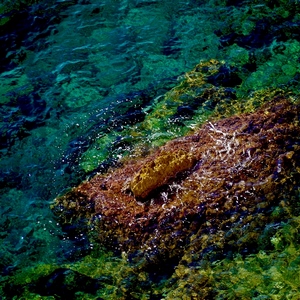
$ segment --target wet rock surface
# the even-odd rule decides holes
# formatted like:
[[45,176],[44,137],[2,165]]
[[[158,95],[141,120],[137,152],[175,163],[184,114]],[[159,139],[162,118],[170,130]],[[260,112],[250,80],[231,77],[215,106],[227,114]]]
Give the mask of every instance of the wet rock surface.
[[[234,251],[247,254],[257,251],[258,237],[267,223],[276,221],[283,217],[286,205],[292,205],[295,193],[294,181],[299,180],[300,131],[299,124],[299,105],[292,104],[279,96],[253,113],[230,117],[216,122],[208,122],[198,131],[191,135],[171,141],[148,156],[125,162],[123,166],[104,175],[97,175],[55,200],[54,210],[63,225],[75,222],[84,222],[97,233],[97,241],[113,251],[126,253],[129,260],[136,263],[140,261],[139,267],[144,268],[151,273],[168,272],[185,257],[185,264],[201,264],[201,260],[209,255],[211,261],[225,257]],[[276,206],[281,207],[283,213],[279,216],[272,214],[272,208]],[[176,159],[181,167],[172,169],[172,164],[176,165]],[[182,163],[184,157],[188,157],[187,163]]]
[[[299,299],[299,234],[300,230],[298,149],[287,145],[298,145],[297,138],[285,126],[280,133],[274,131],[270,120],[270,133],[263,135],[260,130],[267,121],[256,115],[247,132],[239,131],[242,121],[236,120],[237,134],[210,118],[213,126],[226,134],[216,133],[208,122],[204,127],[208,134],[200,134],[205,147],[195,132],[192,143],[185,137],[149,154],[149,149],[154,149],[199,127],[213,115],[220,119],[233,115],[253,111],[280,93],[292,101],[299,99],[300,81],[299,3],[295,0],[211,1],[109,1],[3,0],[0,5],[0,71],[0,158],[0,237],[2,241],[0,248],[0,298],[34,299],[38,298],[111,299]],[[66,189],[94,176],[98,172],[105,175],[93,179],[81,190],[73,191],[57,207],[63,226],[58,223],[49,210],[49,201]],[[194,163],[171,169],[162,158],[175,162],[185,153]],[[261,136],[260,140],[242,138],[241,133]],[[296,117],[282,123],[297,125],[297,112],[292,112]],[[267,138],[278,135],[281,140],[270,144]],[[132,161],[120,164],[121,157],[131,156]],[[161,172],[149,167],[154,163]],[[274,118],[277,127],[282,118]],[[268,183],[274,194],[266,191]],[[134,153],[136,146],[143,155]],[[112,280],[101,280],[103,274]],[[104,245],[103,252],[96,250]],[[209,132],[216,141],[209,139]],[[191,151],[191,145],[199,150]]]
[[134,195],[138,199],[144,199],[154,190],[161,186],[167,184],[170,179],[177,176],[177,174],[188,170],[192,168],[196,162],[196,158],[191,155],[187,154],[184,151],[180,150],[172,153],[168,151],[160,153],[158,157],[143,166],[141,170],[135,175],[130,184],[130,188]]

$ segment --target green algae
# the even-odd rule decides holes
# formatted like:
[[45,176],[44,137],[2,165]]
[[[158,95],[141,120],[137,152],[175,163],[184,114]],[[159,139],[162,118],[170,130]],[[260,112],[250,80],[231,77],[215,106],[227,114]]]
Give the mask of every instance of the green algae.
[[[179,78],[179,84],[164,95],[155,98],[151,104],[142,109],[145,114],[145,119],[141,122],[132,127],[127,126],[123,126],[122,132],[111,132],[105,135],[95,139],[92,146],[81,156],[80,167],[86,171],[91,171],[104,160],[111,156],[109,149],[118,136],[121,140],[130,137],[127,144],[137,145],[136,147],[143,147],[146,145],[153,147],[161,146],[170,140],[188,133],[205,122],[214,110],[211,106],[211,102],[218,102],[224,92],[224,88],[216,88],[212,85],[206,83],[206,78],[218,72],[219,68],[225,64],[225,62],[219,62],[215,60],[211,60],[207,62],[202,62],[191,71]],[[193,118],[190,117],[186,118],[176,117],[177,109],[182,105],[188,105],[194,102],[196,98],[206,97],[206,95],[210,97],[207,99],[199,100],[199,106],[198,103],[193,113]],[[119,156],[122,157],[128,153],[128,149],[124,148],[125,152],[120,148],[119,153],[115,153],[115,157]],[[118,112],[122,112],[123,104],[118,105]],[[138,100],[135,105],[140,106],[140,101]],[[125,105],[123,110],[126,111]],[[182,124],[179,126],[178,121]]]
[[[154,283],[149,292],[128,285],[132,277],[127,275],[139,276],[128,262],[120,260],[111,261],[100,258],[87,256],[72,267],[72,264],[65,266],[91,277],[112,275],[115,279],[114,284],[107,284],[106,288],[99,292],[99,297],[106,299],[121,299],[131,287],[135,299],[149,299],[151,294],[161,294],[168,299],[191,299],[198,296],[195,282],[204,283],[213,281],[218,299],[228,298],[255,299],[269,298],[280,299],[284,298],[299,299],[298,265],[299,247],[297,240],[298,231],[291,238],[288,233],[295,230],[290,226],[284,226],[286,232],[281,229],[269,237],[269,241],[273,246],[275,250],[262,250],[258,253],[245,257],[237,255],[231,260],[223,260],[215,263],[210,267],[201,271],[190,267],[177,271],[179,277],[193,271],[195,275],[190,278],[187,285],[184,277],[178,284],[179,288],[171,284],[171,289],[164,284],[157,287]],[[182,126],[170,118],[177,112],[177,108],[187,102],[180,97],[187,95],[186,99],[193,99],[200,94],[192,88],[193,84],[188,77],[182,77],[183,82],[181,87],[176,88],[166,96],[162,96],[150,106],[144,109],[147,115],[145,121],[121,133],[111,133],[96,140],[94,145],[83,154],[80,161],[81,166],[87,173],[95,168],[110,155],[110,147],[118,137],[130,134],[136,138],[131,141],[132,145],[147,143],[148,147],[159,146],[171,139],[184,134],[200,125],[216,112],[217,117],[247,111],[252,111],[276,94],[290,93],[277,88],[286,84],[300,71],[296,56],[299,43],[293,39],[285,43],[279,44],[274,42],[271,47],[271,58],[264,61],[263,56],[258,70],[250,75],[239,72],[244,81],[241,86],[236,88],[238,97],[229,108],[222,102],[216,108],[215,112],[204,105],[196,109],[192,118],[180,119]],[[225,59],[227,64],[237,66],[249,62],[249,51],[235,44],[231,46],[222,55],[214,36],[208,29],[207,25],[203,29],[203,49],[199,47],[192,33],[184,35],[186,41],[190,40],[183,49],[185,57],[190,55],[198,59],[214,57]],[[72,78],[72,82],[63,86],[66,98],[65,105],[70,108],[88,105],[96,94],[92,87],[81,92],[77,91],[89,81],[77,81]],[[157,54],[143,60],[142,76],[152,76],[158,79],[163,78],[162,73],[170,62],[164,55]],[[236,11],[233,20],[237,31],[245,35],[251,33],[256,23],[248,17],[237,18],[241,11]],[[278,5],[272,10],[285,18],[292,14],[297,1],[277,1]],[[24,285],[33,272],[34,268],[30,271],[17,274],[15,284]],[[37,272],[32,281],[51,273],[46,264],[44,271],[42,267],[36,267]],[[256,5],[252,7],[259,18],[269,13],[268,8]],[[42,297],[28,291],[23,295],[24,299],[55,299],[51,296]],[[186,31],[190,30],[189,22],[198,22],[198,17],[188,16],[184,21],[181,17],[182,24],[186,24]],[[21,77],[17,87],[27,89],[28,79]],[[99,55],[92,55],[88,58],[93,64],[98,62],[103,58]],[[116,72],[111,78],[103,78],[102,83],[108,86],[117,76]],[[273,215],[277,218],[282,215],[283,208],[274,208]],[[10,91],[9,82],[2,85],[3,95]],[[79,292],[78,299],[93,299],[93,297]],[[178,74],[174,58],[171,64],[174,75]],[[148,278],[145,274],[141,274],[139,283],[147,282]],[[138,88],[144,88],[145,84],[141,81],[134,86]],[[276,49],[282,45],[286,48],[281,54]],[[250,91],[252,95],[245,99],[241,98]],[[1,102],[7,102],[8,98],[1,98]],[[185,68],[183,63],[179,70]],[[296,86],[293,91],[298,94]],[[226,297],[221,296],[224,290]],[[191,291],[191,285],[196,291]],[[252,286],[257,290],[252,292]],[[7,257],[8,262],[13,258]],[[100,272],[104,267],[106,271]],[[290,94],[290,98],[296,97]],[[200,80],[203,75],[199,74]],[[120,270],[125,271],[122,275]],[[201,84],[206,84],[204,80]]]
[[[300,294],[299,285],[300,287],[300,280],[299,273],[300,269],[299,260],[300,251],[299,242],[299,217],[294,217],[281,227],[271,239],[271,241],[274,246],[275,250],[271,251],[260,251],[256,254],[249,255],[245,259],[238,254],[232,261],[226,260],[218,263],[213,271],[220,274],[219,281],[215,288],[222,287],[222,296],[221,292],[216,299],[222,299],[224,294],[226,298],[256,299],[260,299],[264,296],[276,299],[297,299]],[[222,279],[221,274],[226,274]],[[282,243],[283,239],[286,242]],[[280,242],[283,245],[279,246]],[[290,226],[292,224],[297,226]]]
[[113,132],[96,138],[95,142],[81,157],[79,162],[82,169],[86,172],[90,172],[97,168],[100,164],[101,163],[107,159],[107,158],[112,157],[117,155],[116,150],[114,154],[110,151],[109,146],[113,144],[116,141],[117,133]]
[[[288,98],[292,101],[296,98],[295,89],[284,90],[284,85],[295,75],[293,71],[295,67],[298,42],[292,42],[284,54],[272,58],[276,66],[270,67],[272,63],[268,61],[269,74],[267,69],[259,70],[248,77],[244,76],[245,80],[238,86],[234,88],[218,87],[208,82],[209,78],[219,73],[222,68],[228,66],[227,62],[215,60],[202,61],[191,70],[178,78],[179,84],[164,95],[158,96],[147,106],[142,109],[145,114],[144,120],[132,126],[122,126],[122,131],[112,131],[95,139],[92,145],[80,158],[80,167],[87,172],[91,171],[108,158],[120,159],[130,153],[131,149],[147,147],[158,147],[170,140],[186,134],[200,127],[206,121],[211,118],[216,120],[236,114],[252,112],[263,104],[280,95]],[[238,66],[241,62],[245,63],[249,58],[245,49],[233,46],[231,51],[240,53],[242,57],[236,56],[232,63]],[[179,114],[181,107],[192,107],[193,112],[187,116]],[[112,146],[119,140],[127,141],[117,150],[111,151]],[[117,110],[126,112],[126,107],[121,102]],[[140,106],[142,101],[138,100],[135,105]],[[258,76],[263,73],[263,78]],[[264,83],[264,78],[269,81]],[[283,73],[283,69],[289,74]],[[280,78],[279,73],[284,74]]]
[[[0,26],[1,26],[7,23],[10,19],[9,17],[1,17],[0,22]],[[1,7],[0,5],[0,13],[4,13],[5,12],[5,8],[3,6]]]
[[[282,223],[274,236],[269,239],[275,243],[275,249],[271,250],[261,250],[257,253],[244,256],[236,253],[232,259],[224,259],[211,263],[207,262],[198,268],[190,266],[179,265],[175,271],[177,277],[184,279],[168,287],[164,288],[165,299],[180,299],[186,295],[191,295],[188,299],[192,299],[193,295],[201,299],[213,294],[214,299],[298,299],[300,294],[300,280],[299,273],[300,269],[299,260],[300,255],[299,234],[299,217],[295,217],[290,219],[287,223]],[[280,240],[286,240],[285,245],[278,250],[277,243],[275,239]]]
[[[137,259],[129,263],[130,269],[125,268],[121,273],[125,275],[124,279],[121,274],[117,274],[116,284],[123,293],[116,294],[121,299],[127,292],[139,299],[143,297],[149,297],[155,293],[167,299],[198,299],[222,297],[222,293],[226,292],[229,298],[246,299],[264,294],[264,289],[251,290],[250,287],[268,285],[270,281],[274,282],[277,277],[271,277],[265,282],[264,273],[254,264],[247,263],[251,257],[261,251],[268,253],[282,252],[286,251],[293,254],[291,244],[298,243],[297,239],[299,225],[293,223],[292,228],[297,228],[293,234],[290,224],[286,225],[282,220],[291,219],[291,213],[299,214],[298,202],[295,196],[289,198],[289,194],[284,196],[279,208],[273,208],[270,219],[262,213],[260,214],[248,215],[244,220],[240,215],[224,222],[236,221],[239,217],[242,221],[230,230],[220,230],[215,233],[211,232],[208,234],[202,233],[200,239],[194,243],[206,247],[206,240],[211,247],[207,247],[204,256],[198,248],[186,248],[186,253],[176,267],[170,280],[161,279],[159,284],[151,282],[151,278],[147,278],[145,273],[139,281],[139,269],[142,263]],[[224,237],[228,240],[228,244],[238,244],[231,253],[222,245]],[[249,253],[243,251],[247,243],[251,245],[252,240],[256,250],[249,248]],[[270,273],[281,267],[281,263],[275,262],[270,269]],[[227,258],[218,260],[217,251],[224,252]],[[283,239],[280,232],[282,228],[291,235]],[[247,284],[240,284],[239,280],[248,280]],[[257,208],[262,210],[266,202]],[[234,232],[238,233],[239,238],[235,239]],[[214,250],[215,245],[220,249]],[[191,241],[197,238],[192,236]],[[147,279],[145,284],[143,278]],[[225,269],[230,265],[229,270]],[[125,260],[124,264],[128,266]],[[126,256],[126,253],[121,256]]]
[[[99,95],[99,90],[91,86],[89,77],[92,76],[87,72],[87,77],[84,77],[81,71],[81,74],[72,73],[67,76],[65,81],[64,78],[59,78],[58,81],[61,84],[62,92],[61,94],[64,99],[65,97],[65,105],[70,108],[74,109],[82,107],[87,105],[95,100]],[[81,88],[84,86],[86,88]]]
[[228,60],[232,65],[236,66],[240,66],[245,64],[249,62],[249,53],[245,48],[241,47],[236,44],[232,44],[234,45],[229,46],[227,52],[228,56]]
[[[219,63],[217,60],[212,60],[207,62],[203,62],[196,66],[192,71],[188,72],[179,78],[179,84],[164,95],[156,98],[151,105],[143,109],[146,114],[145,120],[137,127],[141,130],[146,130],[149,136],[149,131],[166,132],[170,131],[174,126],[178,131],[177,136],[186,133],[186,129],[178,127],[175,120],[169,119],[174,115],[175,115],[179,106],[185,104],[187,105],[194,101],[196,97],[201,97],[204,92],[211,87],[212,89],[212,85],[205,86],[206,83],[205,78],[218,72],[218,68],[225,63],[223,62]],[[201,105],[197,114],[203,112]],[[205,69],[205,73],[201,72],[201,68]],[[209,109],[207,109],[205,114],[209,114]],[[173,138],[177,135],[170,135],[170,138]]]
[[37,281],[40,277],[48,275],[56,269],[58,268],[58,266],[51,264],[38,264],[31,267],[28,267],[21,270],[17,272],[16,273],[13,278],[13,284],[18,285],[22,285]]
[[[263,64],[244,81],[242,88],[249,90],[253,90],[260,89],[264,87],[279,87],[280,85],[287,84],[289,80],[293,78],[299,70],[300,66],[297,53],[299,53],[300,45],[298,41],[292,40],[283,44],[279,44],[274,42],[272,46],[273,54],[271,58]],[[284,46],[282,51],[276,53],[276,50],[280,45]]]
[[[294,264],[300,249],[295,237],[286,234],[292,232],[291,226],[282,226],[285,230],[281,229],[271,236],[269,241],[274,247],[273,251],[262,249],[259,253],[244,257],[236,254],[233,259],[227,259],[211,263],[207,261],[202,262],[208,267],[202,269],[185,266],[180,264],[175,270],[176,286],[171,281],[162,281],[158,284],[150,281],[146,273],[139,273],[138,266],[128,262],[126,258],[117,258],[112,254],[92,254],[87,256],[75,263],[62,265],[66,268],[92,278],[109,277],[114,278],[97,292],[97,296],[88,295],[83,292],[78,292],[75,299],[95,299],[99,297],[106,299],[125,299],[129,293],[134,299],[151,299],[151,295],[161,295],[162,299],[192,299],[201,295],[205,296],[206,291],[205,286],[209,286],[207,295],[215,294],[216,299],[223,299],[221,293],[225,293],[228,298],[249,299],[266,295],[272,295],[278,293],[277,289],[281,286],[281,294],[297,298],[299,292],[293,288],[298,283],[289,279],[299,268],[294,266],[289,273],[281,270],[282,259],[287,253],[292,255],[294,259],[288,262]],[[223,87],[216,88],[206,82],[206,77],[218,73],[219,69],[226,62],[211,61],[201,63],[183,77],[179,85],[173,89],[163,97],[156,99],[155,106],[146,108],[147,115],[144,121],[132,127],[125,128],[121,133],[134,137],[137,145],[145,143],[146,136],[149,145],[160,145],[177,136],[182,135],[200,125],[210,117],[219,118],[242,112],[251,112],[277,95],[284,95],[293,99],[294,95],[278,89],[267,89],[253,92],[248,99],[231,99],[229,106],[227,100],[219,96],[225,92]],[[176,122],[170,122],[170,118],[176,113],[177,107],[183,104],[188,98],[190,102],[207,90],[211,92],[211,97],[217,99],[217,104],[214,109],[209,110],[204,105],[199,107],[198,111],[192,119],[188,119],[181,121],[186,123],[182,131]],[[37,282],[39,278],[50,274],[59,267],[46,264],[41,264],[19,272],[12,276],[9,283],[15,286],[26,287],[21,297],[39,297],[27,288],[29,283]],[[82,157],[81,165],[88,173],[110,154],[109,147],[116,139],[116,132],[111,132],[110,134],[99,136],[95,147],[86,152]],[[273,211],[274,217],[279,218],[282,214],[282,207]],[[263,261],[268,261],[268,266],[259,264],[263,256]],[[35,276],[30,275],[35,269]],[[162,133],[166,129],[166,134]],[[255,287],[254,291],[250,287]],[[274,282],[278,282],[277,286]]]
[[[93,253],[74,263],[62,266],[92,278],[101,278],[106,283],[103,288],[99,289],[96,295],[89,295],[79,291],[75,299],[96,299],[100,297],[106,300],[119,299],[126,299],[130,294],[132,299],[150,299],[154,295],[160,295],[161,299],[200,299],[214,295],[214,299],[270,299],[298,299],[300,295],[300,266],[299,262],[300,252],[299,236],[300,220],[297,216],[292,218],[287,222],[282,222],[274,234],[269,238],[274,247],[273,249],[261,249],[255,254],[246,255],[234,254],[232,258],[227,258],[213,262],[203,261],[201,267],[196,267],[179,264],[176,268],[173,276],[168,280],[163,280],[159,283],[151,283],[146,273],[138,271],[138,267],[131,264],[127,261],[126,256],[117,258],[111,253],[95,249]],[[48,275],[55,270],[58,266],[44,264],[26,268],[18,272],[10,279],[10,283],[15,286],[28,286],[36,281],[41,277]],[[25,289],[19,299],[25,299],[30,295],[31,299],[39,296]],[[55,299],[50,296],[36,299]]]
[[4,72],[0,75],[0,104],[5,104],[9,102],[13,95],[24,95],[28,94],[33,91],[33,87],[29,79],[22,68],[17,68],[10,71]]
[[[132,277],[137,275],[135,270],[128,262],[125,257],[117,258],[114,254],[103,249],[102,250],[95,246],[91,254],[74,263],[61,265],[37,264],[17,271],[14,275],[9,278],[4,278],[3,281],[5,285],[0,286],[5,289],[10,288],[16,288],[20,290],[20,293],[17,299],[56,299],[55,295],[53,296],[41,296],[33,292],[35,286],[40,282],[42,278],[49,276],[56,271],[62,268],[81,274],[90,278],[98,280],[104,284],[97,292],[94,296],[85,292],[76,292],[73,299],[99,299],[99,298],[108,300],[119,299],[124,299],[128,293],[134,294],[138,297],[133,299],[148,299],[145,295],[145,291],[137,286],[135,291],[127,291],[126,287],[130,281],[125,278]],[[138,275],[138,282],[147,282],[148,278],[145,272]],[[70,276],[65,283],[66,284],[72,286],[72,276]],[[51,279],[48,284],[51,285]],[[1,287],[0,289],[0,296],[1,294]]]

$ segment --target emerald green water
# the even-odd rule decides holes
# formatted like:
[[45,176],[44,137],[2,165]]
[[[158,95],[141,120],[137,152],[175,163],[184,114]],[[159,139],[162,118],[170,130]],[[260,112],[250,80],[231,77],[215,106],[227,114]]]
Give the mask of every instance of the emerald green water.
[[[63,299],[65,291],[59,288],[43,293],[34,283],[58,268],[68,269],[90,278],[110,276],[101,287],[72,274],[74,282],[69,297],[76,299],[158,299],[184,298],[172,294],[172,289],[164,288],[161,281],[157,296],[149,293],[150,287],[145,288],[145,294],[127,297],[116,292],[123,279],[132,276],[130,269],[122,259],[114,256],[96,245],[83,233],[79,236],[70,236],[64,232],[51,212],[50,205],[56,196],[97,172],[103,172],[120,158],[131,153],[135,144],[144,143],[149,147],[157,146],[188,131],[207,119],[214,107],[190,107],[183,112],[182,106],[189,102],[183,98],[177,103],[164,98],[165,94],[182,81],[182,76],[200,62],[215,59],[226,63],[237,77],[231,82],[222,81],[221,85],[243,98],[258,90],[272,88],[280,88],[297,96],[299,92],[299,53],[300,45],[298,1],[196,1],[89,0],[85,1],[53,1],[22,4],[7,2],[0,4],[0,52],[1,56],[0,75],[0,240],[0,297],[6,299]],[[274,252],[243,258],[237,255],[234,260],[217,264],[217,272],[231,272],[240,278],[240,265],[253,264],[256,273],[260,274],[260,285],[265,284],[266,289],[258,292],[254,299],[271,299],[267,293],[276,295],[288,285],[279,269],[281,260],[288,273],[287,278],[292,278],[298,270],[299,250],[297,225],[289,243],[280,245],[281,235],[286,236],[285,225],[280,225],[279,241],[273,236]],[[240,289],[241,300],[255,297],[242,291],[249,288],[237,280],[235,289]],[[299,280],[295,278],[293,293],[299,295]],[[245,271],[243,277],[256,281],[255,276]],[[236,299],[236,293],[230,295],[216,299]],[[262,281],[269,267],[268,283]],[[93,293],[80,286],[83,281]],[[186,299],[195,299],[188,295]]]

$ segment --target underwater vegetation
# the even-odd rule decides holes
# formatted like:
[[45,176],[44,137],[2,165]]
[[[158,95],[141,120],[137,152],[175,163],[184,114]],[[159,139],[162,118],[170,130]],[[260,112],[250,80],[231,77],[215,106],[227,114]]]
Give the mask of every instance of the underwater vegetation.
[[[175,276],[180,282],[189,273],[188,268],[201,270],[203,265],[231,257],[235,253],[242,255],[254,254],[261,250],[271,249],[275,241],[275,237],[268,241],[261,240],[266,226],[275,226],[293,213],[299,213],[298,202],[299,192],[295,185],[299,180],[300,131],[299,122],[300,105],[278,96],[253,113],[244,114],[206,123],[193,134],[171,141],[145,157],[136,157],[126,160],[121,167],[111,170],[106,174],[96,176],[56,199],[53,208],[61,223],[66,229],[73,224],[80,224],[81,231],[85,225],[87,231],[92,231],[94,240],[115,253],[120,254],[136,267],[136,272],[145,272],[149,278]],[[195,282],[194,291],[202,300],[203,286],[208,296],[214,289],[208,286],[207,279]]]
[[0,299],[280,299],[300,299],[299,180],[299,90],[300,8],[299,1],[246,1],[240,0],[180,1],[114,1],[109,0],[33,1],[3,1],[0,5],[0,157],[0,202]]

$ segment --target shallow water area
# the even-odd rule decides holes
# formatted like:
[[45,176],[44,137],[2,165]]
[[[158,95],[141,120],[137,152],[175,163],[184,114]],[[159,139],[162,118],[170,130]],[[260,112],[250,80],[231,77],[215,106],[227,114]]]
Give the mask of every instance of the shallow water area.
[[[4,279],[18,269],[32,265],[49,263],[56,264],[77,258],[90,249],[90,245],[82,237],[70,242],[68,237],[64,235],[49,209],[49,204],[54,197],[86,176],[78,165],[81,156],[93,141],[100,136],[112,143],[117,139],[122,123],[137,122],[130,116],[119,124],[116,132],[105,138],[112,129],[113,118],[126,113],[131,109],[131,101],[127,101],[127,97],[138,97],[145,94],[146,99],[137,104],[137,109],[141,110],[143,101],[149,102],[156,96],[162,95],[175,84],[178,76],[197,62],[199,57],[185,61],[184,57],[178,59],[180,40],[175,35],[179,34],[175,19],[186,11],[190,14],[196,5],[188,3],[170,6],[166,3],[126,1],[121,3],[112,1],[96,1],[84,2],[53,1],[13,7],[8,3],[2,7],[2,52],[3,60],[1,78],[1,197],[1,237],[3,241],[1,248],[2,257],[1,264]],[[107,158],[109,149],[97,154],[100,158],[98,163]],[[15,27],[15,18],[21,23]]]
[[[180,297],[181,282],[173,294],[164,284],[172,272],[153,279],[143,272],[135,279],[136,274],[122,257],[116,256],[95,243],[85,231],[85,226],[69,224],[68,228],[62,228],[50,208],[53,199],[98,172],[104,173],[111,167],[119,165],[118,160],[139,151],[147,153],[154,147],[159,147],[169,140],[185,134],[202,124],[215,112],[226,115],[241,112],[234,105],[227,107],[223,103],[235,103],[260,90],[267,90],[264,97],[272,99],[272,90],[279,88],[296,99],[299,93],[299,32],[299,4],[295,1],[277,1],[275,5],[258,1],[172,1],[108,0],[54,1],[6,1],[0,4],[0,133],[0,273],[0,296],[4,299],[34,299],[38,297],[61,300],[65,295],[74,299],[95,299],[99,297],[106,299],[157,299],[165,297]],[[65,289],[55,282],[55,277],[70,282]],[[187,72],[194,78],[199,78],[196,88],[185,76]],[[283,238],[273,239],[273,248],[284,249],[280,244]],[[43,292],[37,286],[46,286],[52,279],[55,283]],[[240,257],[223,268],[234,268]],[[194,69],[200,61],[207,62],[217,60],[201,65],[201,70]],[[177,272],[179,277],[185,272],[183,267]],[[292,256],[297,258],[297,244]],[[121,285],[124,289],[120,295],[117,290]],[[140,285],[141,289],[135,289],[134,284]],[[89,270],[91,264],[98,267]],[[105,265],[105,271],[98,271]]]

